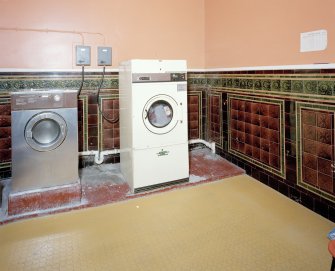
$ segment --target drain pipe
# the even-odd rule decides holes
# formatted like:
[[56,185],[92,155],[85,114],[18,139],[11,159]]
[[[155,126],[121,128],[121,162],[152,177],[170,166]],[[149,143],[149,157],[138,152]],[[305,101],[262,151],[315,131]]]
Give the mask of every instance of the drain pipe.
[[[120,149],[112,149],[114,150],[109,150],[98,152],[100,151],[89,151],[79,152],[79,155],[82,156],[93,156],[94,154],[94,162],[97,164],[102,164],[104,160],[104,156],[109,155],[119,154],[120,153]],[[200,143],[205,145],[212,150],[212,153],[215,154],[215,142],[208,142],[204,140],[200,139],[193,139],[188,141],[189,144],[195,144]]]
[[212,150],[212,152],[214,155],[216,151],[215,150],[215,142],[209,142],[202,139],[191,139],[193,140],[189,140],[188,143],[191,144],[195,144],[199,143],[203,144]]
[[100,151],[102,152],[96,151],[90,151],[80,152],[79,155],[82,156],[93,156],[94,154],[94,162],[97,164],[102,164],[102,163],[104,160],[104,156],[107,155],[119,154],[120,152],[120,150],[118,149],[112,149],[114,150]]

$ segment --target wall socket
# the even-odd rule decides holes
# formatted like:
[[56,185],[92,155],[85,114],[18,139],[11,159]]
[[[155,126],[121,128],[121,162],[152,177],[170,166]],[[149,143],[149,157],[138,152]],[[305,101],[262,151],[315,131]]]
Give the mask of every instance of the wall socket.
[[112,48],[110,47],[98,47],[98,66],[111,66],[112,64]]
[[76,65],[79,66],[87,66],[91,64],[91,47],[89,46],[77,45],[76,48]]

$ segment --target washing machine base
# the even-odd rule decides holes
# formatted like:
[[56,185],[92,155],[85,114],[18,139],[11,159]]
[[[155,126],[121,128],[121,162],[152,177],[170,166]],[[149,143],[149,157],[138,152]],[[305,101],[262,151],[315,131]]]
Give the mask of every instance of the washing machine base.
[[144,187],[142,187],[134,189],[134,193],[140,193],[148,191],[151,191],[157,189],[174,185],[186,183],[189,181],[189,178],[186,178],[178,180],[162,183],[157,184]]
[[155,148],[139,149],[130,149],[122,151],[121,154],[120,161],[121,171],[132,192],[138,191],[139,189],[146,188],[146,190],[150,187],[154,187],[180,180],[184,180],[189,178],[189,162],[188,143],[186,142],[180,144],[156,147]]
[[47,188],[39,189],[17,193],[13,193],[9,195],[8,202],[8,215],[11,216],[30,213],[37,213],[44,210],[51,209],[60,209],[66,207],[78,205],[80,204],[82,191],[80,181],[79,179],[77,182],[70,184],[60,186],[56,186]]

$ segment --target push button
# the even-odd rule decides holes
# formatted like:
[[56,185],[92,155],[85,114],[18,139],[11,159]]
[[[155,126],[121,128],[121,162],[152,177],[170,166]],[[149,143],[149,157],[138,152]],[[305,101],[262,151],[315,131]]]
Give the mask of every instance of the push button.
[[54,96],[54,101],[59,102],[61,100],[61,96],[57,94],[55,95]]

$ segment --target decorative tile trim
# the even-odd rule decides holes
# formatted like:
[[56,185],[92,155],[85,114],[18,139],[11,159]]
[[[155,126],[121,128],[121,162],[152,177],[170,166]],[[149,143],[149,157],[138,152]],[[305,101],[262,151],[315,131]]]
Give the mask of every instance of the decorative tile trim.
[[11,169],[11,162],[3,162],[5,163],[0,163],[0,169]]
[[198,75],[190,74],[188,80],[190,86],[195,87],[205,86],[218,91],[222,90],[234,93],[244,93],[248,94],[252,93],[256,95],[268,95],[275,96],[279,98],[285,97],[292,98],[292,97],[306,100],[325,99],[335,102],[335,73],[329,74],[263,74],[259,75],[255,74],[196,74]]
[[187,82],[188,87],[193,86],[203,86],[207,85],[207,81],[206,74],[200,73],[202,74],[196,74],[188,75]]
[[0,104],[10,104],[11,102],[10,96],[9,98],[7,94],[6,96],[2,97],[0,97]]
[[[319,196],[332,202],[335,202],[335,195],[322,190],[307,183],[303,181],[302,171],[303,163],[302,157],[303,143],[301,138],[302,132],[302,119],[301,121],[302,115],[302,109],[306,109],[314,111],[319,111],[330,112],[335,115],[335,105],[324,105],[312,103],[296,102],[296,126],[297,138],[296,136],[297,156],[296,160],[297,162],[297,185]],[[334,130],[335,124],[334,119],[332,124]],[[333,155],[335,155],[334,150],[333,151]],[[332,162],[334,163],[334,158]],[[334,183],[334,178],[333,181]]]
[[[227,97],[228,103],[227,114],[228,112],[228,152],[237,156],[245,160],[250,163],[260,167],[282,178],[286,178],[285,155],[285,125],[284,100],[273,99],[265,98],[260,98],[252,96],[243,96],[231,94],[228,93]],[[231,148],[231,130],[230,126],[231,118],[230,111],[231,113],[231,100],[233,99],[264,103],[278,105],[280,114],[279,117],[280,139],[279,146],[280,156],[279,154],[280,161],[280,165],[279,169],[277,169],[250,157],[239,152]]]
[[[32,76],[26,75],[28,76],[20,75],[4,76],[0,75],[0,94],[7,94],[14,90],[27,89],[48,89],[52,88],[57,89],[78,89],[81,84],[81,74],[77,73],[76,75],[46,75],[42,74],[37,76],[36,75]],[[97,89],[100,83],[101,75],[97,74],[98,75],[85,75],[83,90],[88,90]],[[101,89],[118,89],[118,75],[106,75]]]

